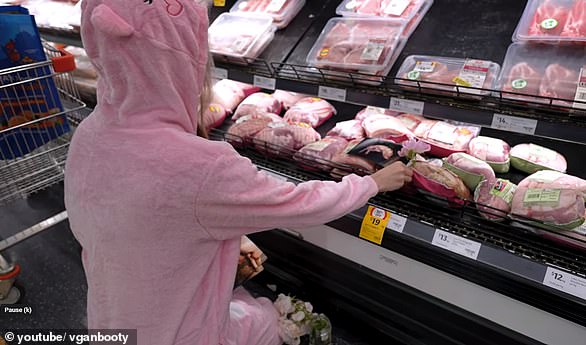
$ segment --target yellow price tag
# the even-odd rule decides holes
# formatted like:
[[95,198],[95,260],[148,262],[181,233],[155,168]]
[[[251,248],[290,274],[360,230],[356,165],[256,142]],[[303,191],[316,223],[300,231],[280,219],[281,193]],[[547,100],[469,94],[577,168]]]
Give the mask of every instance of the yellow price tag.
[[217,7],[224,7],[226,3],[226,1],[224,0],[214,0],[213,3],[214,6]]
[[382,241],[386,227],[391,217],[391,213],[382,209],[371,206],[369,206],[366,213],[361,226],[359,237],[380,245]]
[[465,86],[469,87],[472,86],[469,82],[463,79],[458,76],[454,78],[453,79],[452,81],[456,83],[459,86]]

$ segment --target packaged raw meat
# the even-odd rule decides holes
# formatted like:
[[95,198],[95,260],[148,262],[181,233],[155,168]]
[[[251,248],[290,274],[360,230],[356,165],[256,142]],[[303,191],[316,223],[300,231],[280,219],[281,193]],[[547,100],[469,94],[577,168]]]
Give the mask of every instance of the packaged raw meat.
[[472,126],[456,125],[447,122],[424,119],[419,124],[414,133],[419,139],[430,144],[431,148],[430,154],[441,158],[446,157],[453,153],[460,152],[465,152],[468,150],[469,142],[478,135],[480,128]]
[[566,229],[573,229],[581,225],[584,221],[585,208],[584,205],[584,194],[578,189],[554,183],[539,183],[540,187],[534,187],[529,183],[522,181],[514,194],[511,213],[514,217],[528,218],[531,220],[536,220],[535,225],[547,227]]
[[350,155],[357,156],[365,158],[374,163],[378,166],[383,167],[394,162],[399,159],[398,155],[394,154],[399,152],[401,146],[389,140],[374,138],[369,138],[363,140],[353,147],[347,153]]
[[367,137],[372,138],[378,138],[387,139],[397,143],[400,143],[416,136],[405,126],[401,120],[395,117],[380,114],[382,115],[372,115],[363,120],[362,125]]
[[212,103],[208,107],[203,114],[203,124],[207,131],[212,130],[210,129],[216,128],[222,125],[228,113],[226,109],[221,105]]
[[230,112],[233,112],[240,103],[248,96],[253,93],[260,91],[260,88],[255,86],[227,79],[223,79],[215,83],[212,90],[213,95],[213,99],[212,103],[216,103],[221,105]]
[[466,200],[470,198],[470,191],[459,177],[450,171],[446,169],[424,161],[417,161],[410,166],[413,168],[413,176],[412,180],[415,187],[431,193],[436,196],[447,199],[449,201],[458,204],[463,204]]
[[412,19],[427,1],[425,0],[343,0],[337,8],[336,13],[339,15],[350,17],[364,17],[373,16],[393,18],[408,21]]
[[[502,97],[511,99],[551,104],[559,106],[576,107],[573,101],[586,101],[586,93],[579,92],[578,85],[581,71],[585,65],[584,58],[586,54],[586,45],[557,46],[553,45],[531,45],[519,43],[514,43],[508,48],[503,67],[498,83],[497,89],[502,90]],[[586,73],[584,76],[586,81]]]
[[246,97],[238,106],[231,120],[236,120],[241,117],[247,115],[252,115],[266,113],[278,114],[282,111],[281,103],[276,99],[269,94],[258,92]]
[[[253,118],[251,115],[242,117],[227,130],[226,139],[235,146],[250,142],[253,137],[259,132],[264,129],[267,128],[269,123],[274,121],[267,117],[259,117]],[[283,122],[282,118],[281,120],[276,122]]]
[[528,188],[547,188],[553,185],[560,187],[565,187],[575,189],[581,192],[586,196],[586,180],[577,177],[552,170],[543,170],[535,173],[524,179],[519,185]]
[[497,179],[492,183],[486,180],[482,181],[477,187],[474,194],[474,199],[477,209],[484,218],[495,221],[504,220],[511,211],[511,205],[517,186],[508,180],[501,179]]
[[[336,178],[340,178],[346,175],[353,173],[361,175],[366,175],[374,173],[376,171],[377,167],[375,162],[363,156],[353,155],[349,154],[356,146],[362,142],[362,140],[358,139],[349,142],[344,151],[339,153],[332,158],[332,162],[339,166],[335,168],[331,171],[331,175]],[[372,147],[371,150],[375,150],[377,149],[384,155],[391,158],[393,152],[386,147]]]
[[295,152],[307,144],[318,141],[322,138],[312,127],[304,123],[296,123],[292,124],[284,122],[270,122],[268,127],[262,130],[254,136],[253,141],[258,150],[269,154],[273,154],[279,156],[290,156]]
[[328,22],[307,57],[307,62],[311,65],[324,68],[331,68],[357,72],[373,75],[380,75],[382,71],[388,70],[393,63],[392,59],[398,56],[397,49],[401,41],[401,33],[404,27],[404,23],[400,21],[394,21],[378,18],[332,18]]
[[262,13],[269,15],[273,18],[275,25],[280,29],[285,28],[291,22],[303,7],[305,4],[305,0],[238,0],[231,9],[230,12]]
[[490,184],[492,184],[497,180],[494,172],[488,163],[469,155],[465,153],[458,152],[452,154],[444,160],[443,167],[458,175],[470,190],[474,191],[480,182],[486,181]]
[[335,136],[343,138],[347,140],[362,139],[366,136],[365,135],[361,122],[357,120],[351,120],[347,121],[339,122],[327,133],[327,136]]
[[527,3],[525,10],[513,35],[513,41],[533,41],[546,43],[582,42],[586,42],[586,2],[582,0],[532,0]]
[[[397,73],[395,77],[408,80],[398,80],[397,84],[404,86],[421,87],[422,92],[429,92],[434,93],[434,90],[443,90],[451,93],[460,92],[477,95],[485,96],[489,95],[496,85],[500,69],[499,65],[491,61],[418,55],[411,55],[406,58]],[[487,89],[485,90],[470,89],[471,88]],[[432,83],[447,84],[445,85],[437,85]]]
[[390,116],[395,116],[400,115],[400,113],[392,110],[378,107],[368,106],[366,107],[356,114],[355,119],[361,123],[365,119],[370,116],[374,115],[378,115],[382,114]]
[[343,152],[349,141],[340,137],[324,137],[322,140],[308,144],[303,147],[294,155],[294,159],[300,162],[304,166],[310,168],[315,168],[326,171],[330,171],[334,167],[331,163],[332,158],[337,154]]
[[401,120],[406,127],[417,136],[420,136],[424,134],[420,132],[416,132],[420,124],[425,121],[430,121],[431,124],[435,123],[435,121],[425,119],[423,116],[410,114],[401,114],[396,117]]
[[293,122],[306,123],[315,128],[316,128],[322,124],[335,114],[336,114],[336,110],[330,103],[323,99],[314,97],[307,97],[300,100],[296,103],[285,113],[284,118],[286,121]]
[[287,110],[293,106],[296,103],[302,99],[310,96],[304,94],[293,92],[281,90],[277,90],[271,95],[280,102],[283,108],[283,109]]
[[562,155],[555,151],[535,144],[520,144],[513,147],[510,152],[512,166],[521,171],[531,174],[541,170],[555,170],[561,172],[565,172],[567,168],[567,164],[566,160]]
[[229,62],[241,64],[248,64],[252,60],[257,58],[273,39],[276,28],[272,23],[274,19],[268,15],[240,13],[222,13],[209,27],[208,32],[209,50],[218,58],[224,57]]
[[478,136],[470,141],[468,149],[468,154],[488,163],[496,173],[508,173],[510,166],[510,146],[504,140],[482,136]]

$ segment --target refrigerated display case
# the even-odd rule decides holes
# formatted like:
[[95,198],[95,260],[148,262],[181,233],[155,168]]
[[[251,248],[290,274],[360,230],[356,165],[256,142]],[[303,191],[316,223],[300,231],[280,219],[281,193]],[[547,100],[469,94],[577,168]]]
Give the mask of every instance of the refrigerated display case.
[[[331,223],[309,229],[280,229],[250,236],[269,257],[263,279],[279,282],[321,304],[342,322],[353,322],[385,339],[403,344],[581,344],[586,338],[586,241],[583,229],[567,232],[544,229],[525,219],[490,221],[481,216],[472,202],[455,208],[432,196],[402,191],[377,195],[367,206]],[[570,102],[540,95],[519,99],[518,92],[466,85],[438,84],[431,81],[396,78],[400,66],[410,54],[491,61],[502,66],[514,32],[524,11],[525,2],[436,0],[417,28],[405,44],[387,76],[381,76],[380,85],[370,85],[362,82],[372,76],[307,65],[307,57],[327,22],[335,16],[340,1],[325,1],[308,1],[287,27],[276,32],[273,40],[258,57],[244,66],[217,60],[214,74],[217,79],[227,78],[256,85],[268,91],[280,89],[326,98],[334,104],[339,112],[317,129],[323,136],[340,121],[349,120],[364,106],[376,106],[435,119],[462,122],[482,127],[479,135],[502,139],[512,146],[531,143],[554,149],[566,157],[570,174],[586,179],[586,170],[582,162],[586,139],[586,114],[582,110],[585,101],[578,97]],[[332,175],[302,166],[290,159],[267,155],[251,146],[238,146],[238,151],[275,177],[297,183],[313,179],[332,180]],[[387,225],[374,231],[364,224],[372,219],[373,210],[384,215]],[[499,176],[518,184],[527,175],[513,169]],[[231,8],[235,1],[227,1],[225,6],[211,9],[210,22]],[[213,140],[225,140],[229,121],[210,134]]]

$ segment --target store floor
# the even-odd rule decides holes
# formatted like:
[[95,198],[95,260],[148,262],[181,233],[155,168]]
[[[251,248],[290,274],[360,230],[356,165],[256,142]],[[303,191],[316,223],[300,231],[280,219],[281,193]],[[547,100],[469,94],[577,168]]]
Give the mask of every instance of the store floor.
[[[16,284],[22,293],[20,303],[33,309],[31,315],[0,313],[0,324],[2,329],[20,328],[73,329],[85,328],[87,324],[85,298],[87,287],[81,261],[81,247],[72,235],[67,222],[63,222],[0,253],[10,262],[20,264],[22,270]],[[6,238],[56,214],[64,209],[62,185],[56,185],[24,200],[20,200],[0,207],[0,238]],[[334,328],[334,344],[345,345],[370,345],[374,343],[365,341],[358,330],[352,328],[352,320],[339,320],[345,327],[337,327],[336,319],[332,317]],[[263,273],[244,285],[256,296],[275,297],[275,293],[265,286],[270,273]]]

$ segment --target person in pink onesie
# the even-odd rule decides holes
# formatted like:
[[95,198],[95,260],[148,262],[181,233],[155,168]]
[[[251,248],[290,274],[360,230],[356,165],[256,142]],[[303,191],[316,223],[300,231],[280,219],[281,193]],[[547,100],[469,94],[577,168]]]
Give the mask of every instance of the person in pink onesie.
[[368,177],[348,175],[340,182],[310,181],[296,185],[276,179],[258,170],[248,159],[241,156],[227,143],[208,140],[196,135],[201,106],[200,101],[208,69],[207,6],[192,0],[154,0],[151,5],[140,0],[83,0],[81,37],[88,55],[99,73],[96,109],[78,127],[72,141],[66,166],[65,200],[72,231],[82,246],[82,260],[88,283],[87,306],[88,327],[92,329],[137,329],[139,345],[280,345],[277,311],[268,299],[255,299],[243,289],[233,290],[242,235],[282,227],[302,227],[326,223],[362,206],[379,192],[397,189],[411,179],[411,171],[399,162]]

